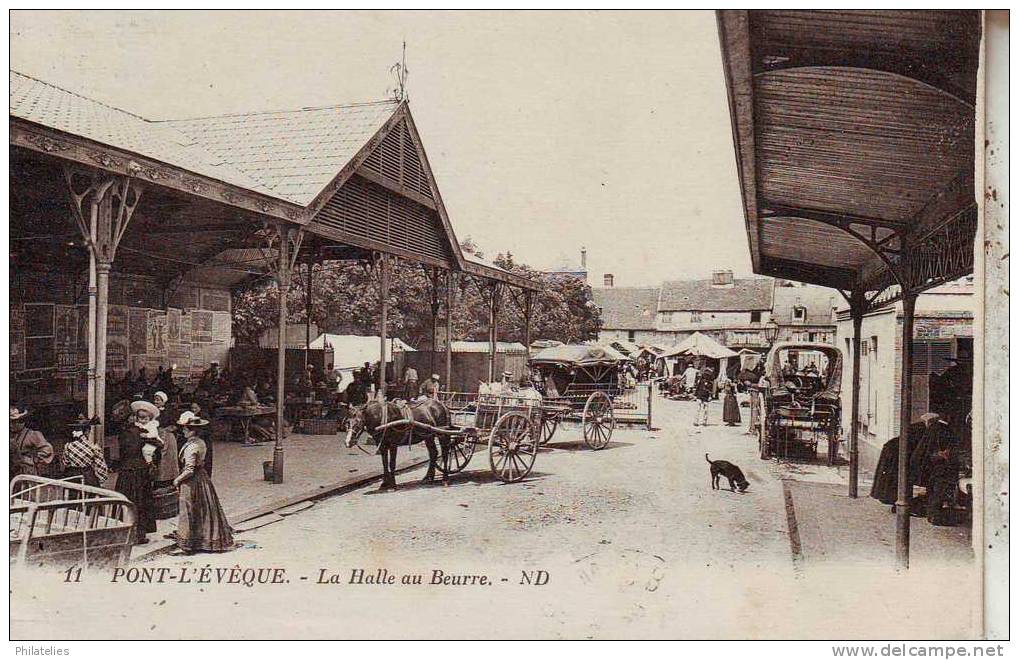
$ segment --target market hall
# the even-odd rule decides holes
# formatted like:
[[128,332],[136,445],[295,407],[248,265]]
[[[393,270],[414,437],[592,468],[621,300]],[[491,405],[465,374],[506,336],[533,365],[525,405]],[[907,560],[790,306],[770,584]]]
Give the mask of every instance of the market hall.
[[[220,373],[230,368],[232,291],[260,280],[275,280],[278,290],[288,290],[298,265],[357,260],[371,270],[384,294],[394,267],[424,268],[432,275],[432,353],[441,316],[450,324],[453,288],[468,279],[488,294],[491,341],[498,340],[498,317],[504,300],[524,300],[519,311],[529,318],[531,295],[538,289],[534,282],[461,252],[406,99],[276,112],[264,112],[182,120],[152,121],[26,75],[10,71],[11,405],[50,441],[58,453],[69,433],[67,423],[80,415],[99,418],[97,434],[116,455],[116,440],[110,417],[114,403],[135,393],[141,371],[150,391],[169,387],[174,410],[213,404],[194,400],[203,382],[213,390]],[[271,479],[283,483],[284,463],[285,439],[285,345],[280,343],[270,391]],[[379,295],[380,356],[386,343],[387,296]],[[41,461],[39,473],[56,476],[57,461]],[[287,325],[286,296],[280,297],[279,326]],[[378,390],[386,391],[385,369],[378,369]],[[445,373],[451,368],[447,341]]]
[[979,11],[822,12],[818,11],[727,11],[718,11],[718,24],[748,241],[754,272],[839,289],[848,303],[853,323],[848,440],[850,457],[849,496],[858,496],[861,327],[864,315],[899,301],[902,308],[896,379],[897,449],[896,556],[899,567],[908,567],[910,512],[913,496],[909,465],[915,430],[912,400],[913,342],[900,339],[913,336],[917,295],[972,273],[979,214],[974,186],[977,94],[982,25]]

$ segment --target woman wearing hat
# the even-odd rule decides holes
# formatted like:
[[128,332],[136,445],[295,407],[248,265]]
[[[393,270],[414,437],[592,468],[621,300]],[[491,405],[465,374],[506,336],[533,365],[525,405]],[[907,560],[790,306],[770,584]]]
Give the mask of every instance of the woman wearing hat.
[[175,426],[178,415],[174,409],[168,405],[168,397],[163,391],[157,391],[153,397],[153,402],[159,411],[158,418],[160,422],[159,435],[164,444],[163,449],[156,464],[155,488],[168,487],[179,474],[178,457],[178,445]]
[[70,426],[73,439],[64,445],[62,463],[64,467],[63,474],[64,478],[81,477],[84,484],[97,487],[102,485],[109,476],[109,470],[103,454],[103,449],[92,442],[90,435],[91,428],[99,423],[98,416],[88,420],[84,415],[80,415]]
[[155,505],[153,498],[154,462],[158,457],[151,456],[150,447],[162,448],[163,442],[153,430],[153,425],[160,411],[152,403],[145,401],[135,401],[131,403],[132,417],[131,422],[126,424],[119,437],[120,453],[120,464],[117,475],[116,490],[126,496],[136,506],[136,544],[148,543],[147,534],[156,531]]
[[40,475],[41,467],[50,464],[54,456],[54,451],[52,446],[39,431],[28,428],[27,424],[28,410],[10,406],[10,479],[19,474]]
[[205,463],[208,449],[205,442],[196,431],[209,423],[190,411],[184,411],[177,420],[177,426],[182,431],[184,442],[180,455],[183,468],[180,474],[174,481],[174,486],[179,489],[179,512],[175,540],[181,552],[189,554],[198,551],[221,552],[233,549],[234,545],[231,527],[222,509],[215,489],[206,472]]

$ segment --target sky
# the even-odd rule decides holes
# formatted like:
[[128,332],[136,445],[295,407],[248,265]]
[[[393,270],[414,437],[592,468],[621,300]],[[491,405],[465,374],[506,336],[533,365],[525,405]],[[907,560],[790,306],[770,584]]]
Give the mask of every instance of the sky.
[[390,72],[406,39],[410,106],[458,239],[471,237],[489,257],[509,250],[517,261],[549,269],[566,260],[578,262],[581,248],[586,246],[591,283],[600,285],[603,273],[614,273],[616,286],[652,285],[664,280],[707,276],[718,267],[751,273],[714,12],[174,12],[11,12],[11,68],[153,120],[330,105],[386,98],[394,84]]

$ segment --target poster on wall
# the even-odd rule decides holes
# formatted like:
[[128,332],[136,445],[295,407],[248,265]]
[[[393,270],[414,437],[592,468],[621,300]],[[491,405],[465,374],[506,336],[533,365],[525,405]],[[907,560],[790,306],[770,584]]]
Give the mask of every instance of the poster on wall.
[[191,351],[192,347],[190,343],[172,343],[168,345],[168,352],[167,356],[168,366],[173,368],[175,374],[183,373],[186,374],[191,371]]
[[181,311],[178,309],[168,309],[166,316],[166,340],[168,344],[180,343],[181,339]]
[[213,342],[213,331],[214,317],[213,312],[196,310],[191,313],[192,342],[206,344]]
[[76,359],[77,347],[77,309],[72,306],[57,305],[54,309],[54,343],[59,354],[69,354],[72,367]]
[[112,305],[108,308],[107,331],[109,337],[127,337],[129,333],[128,329],[129,325],[129,307],[118,305]]
[[123,375],[129,368],[129,353],[128,338],[125,336],[109,336],[107,343],[107,369],[112,372],[118,375]]
[[146,367],[146,356],[143,354],[134,354],[133,352],[129,356],[129,360],[130,370],[132,374],[137,374],[141,368]]
[[21,370],[25,368],[25,319],[24,308],[20,307],[11,307],[9,317],[10,321],[9,332],[11,369],[15,370]]
[[230,313],[215,313],[213,324],[213,342],[228,343],[230,339],[232,326],[232,318]]
[[192,322],[191,313],[184,313],[181,315],[180,334],[180,341],[183,343],[189,343],[193,341],[192,336]]
[[64,375],[69,374],[73,374],[77,369],[77,353],[75,349],[69,350],[64,347],[56,347],[56,365],[58,374]]
[[200,345],[191,345],[190,362],[190,372],[193,377],[201,375],[208,365],[205,359],[205,347]]
[[129,313],[129,347],[131,355],[141,355],[145,354],[147,349],[148,317],[148,313],[147,309],[130,308]]
[[[77,308],[77,350],[79,363],[84,364],[88,364],[89,322],[89,307],[80,305]],[[127,331],[127,322],[125,317],[125,338]]]
[[151,356],[155,355],[160,356],[166,352],[167,313],[160,311],[150,310],[148,314],[148,324],[147,331],[146,352]]

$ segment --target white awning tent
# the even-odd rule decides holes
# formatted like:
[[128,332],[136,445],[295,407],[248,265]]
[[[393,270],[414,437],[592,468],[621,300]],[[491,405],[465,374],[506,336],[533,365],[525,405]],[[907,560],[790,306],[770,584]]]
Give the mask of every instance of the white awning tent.
[[[339,335],[335,334],[323,333],[311,342],[311,349],[321,349],[327,346],[332,348],[334,368],[342,370],[360,368],[366,362],[373,364],[379,360],[380,346],[380,336]],[[416,350],[398,338],[387,338],[386,345],[386,362],[392,361],[393,352],[408,352]]]
[[702,356],[716,359],[736,357],[737,353],[724,346],[712,338],[699,332],[695,332],[666,353],[663,357],[674,357],[680,355]]
[[705,357],[719,360],[719,370],[717,375],[720,379],[727,371],[729,359],[738,356],[736,352],[724,346],[711,337],[700,332],[696,332],[665,353],[663,357],[671,363],[680,355]]

